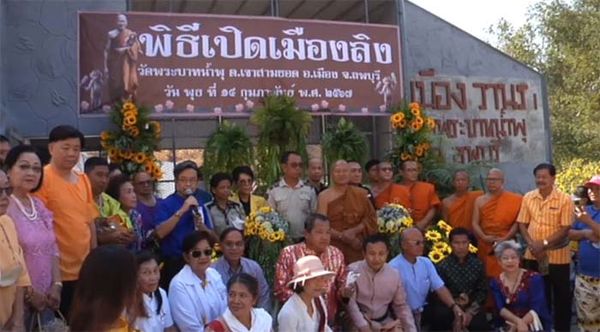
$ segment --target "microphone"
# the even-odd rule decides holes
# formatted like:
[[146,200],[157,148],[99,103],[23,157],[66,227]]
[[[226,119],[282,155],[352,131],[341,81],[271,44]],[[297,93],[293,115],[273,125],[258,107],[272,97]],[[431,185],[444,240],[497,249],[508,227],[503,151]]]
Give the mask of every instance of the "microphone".
[[[197,205],[191,205],[190,208],[194,217],[202,219],[203,217],[203,216],[200,209]],[[190,188],[187,188],[185,192],[188,197],[194,195],[194,191]]]

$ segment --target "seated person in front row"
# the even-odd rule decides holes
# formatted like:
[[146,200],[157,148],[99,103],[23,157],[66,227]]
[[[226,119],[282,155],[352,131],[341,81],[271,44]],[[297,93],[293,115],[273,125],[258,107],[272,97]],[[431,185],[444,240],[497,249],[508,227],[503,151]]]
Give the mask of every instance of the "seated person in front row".
[[334,276],[334,273],[326,270],[317,256],[309,255],[301,258],[295,262],[293,270],[295,275],[286,285],[293,291],[293,295],[286,301],[278,315],[279,331],[310,332],[332,332],[331,328],[327,324],[328,319],[325,301],[322,296],[325,292],[330,278]]
[[[483,264],[477,255],[469,253],[470,233],[464,228],[459,227],[452,230],[449,235],[449,239],[452,252],[448,257],[436,265],[437,271],[454,298],[455,302],[464,310],[464,326],[471,331],[489,331],[490,327],[487,322],[483,308],[486,301],[488,285]],[[439,301],[435,301],[430,305],[431,331],[448,331],[458,326],[459,321],[455,318],[451,309]]]
[[402,331],[417,331],[411,309],[406,300],[406,293],[398,272],[386,263],[389,252],[389,244],[383,235],[377,234],[366,238],[363,243],[364,260],[353,263],[348,268],[350,275],[358,275],[356,281],[348,286],[353,289],[354,293],[349,300],[347,310],[352,320],[354,331],[366,332],[371,331],[391,332]]
[[258,298],[258,281],[251,275],[245,273],[241,273],[232,277],[227,284],[228,298],[228,307],[225,312],[217,319],[209,323],[205,330],[208,332],[247,332],[251,331],[262,332],[272,332],[272,318],[267,311],[261,308],[255,308]]
[[227,173],[220,172],[213,175],[210,180],[210,189],[214,199],[212,202],[206,205],[211,215],[211,219],[214,226],[214,230],[217,236],[220,236],[223,231],[229,227],[234,227],[238,229],[243,229],[244,222],[246,217],[243,208],[241,204],[230,200],[231,192],[232,180],[231,176]]
[[445,287],[444,283],[439,276],[432,262],[426,257],[422,257],[424,249],[424,239],[420,230],[416,228],[408,228],[401,233],[401,242],[402,252],[390,261],[389,265],[398,271],[406,290],[408,303],[412,310],[416,326],[420,326],[422,313],[427,304],[427,297],[430,292],[435,292],[439,299],[449,308],[453,311],[454,317],[464,319],[464,312],[454,300],[449,290]]
[[535,272],[520,268],[520,245],[513,240],[500,242],[493,251],[499,261],[502,271],[498,277],[492,279],[490,286],[493,295],[498,318],[496,324],[498,328],[505,328],[509,331],[552,331],[552,318],[549,312],[545,296],[543,277]]
[[211,265],[221,276],[223,283],[227,284],[231,278],[240,273],[248,274],[257,280],[258,286],[257,306],[270,312],[271,306],[271,293],[270,288],[265,278],[264,272],[260,265],[255,261],[245,257],[242,257],[244,253],[245,245],[244,239],[242,231],[232,227],[226,229],[221,233],[220,240],[220,244],[224,255]]

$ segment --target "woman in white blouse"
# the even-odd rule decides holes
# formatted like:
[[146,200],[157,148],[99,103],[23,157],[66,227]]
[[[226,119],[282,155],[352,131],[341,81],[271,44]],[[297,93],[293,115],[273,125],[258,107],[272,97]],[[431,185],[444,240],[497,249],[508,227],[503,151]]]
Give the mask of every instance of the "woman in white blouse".
[[294,293],[283,306],[278,316],[279,331],[285,332],[289,331],[302,332],[329,332],[333,331],[327,325],[327,308],[324,299],[320,296],[326,291],[329,278],[335,273],[325,270],[320,259],[316,256],[309,255],[301,258],[295,263],[294,270],[294,277],[288,284]]
[[255,308],[259,295],[259,288],[257,279],[246,273],[240,273],[231,277],[227,285],[228,295],[228,308],[222,316],[215,320],[209,323],[206,329],[207,332],[272,332],[272,319],[268,312],[261,308]]
[[135,325],[136,329],[143,332],[176,332],[171,314],[170,307],[166,293],[163,289],[158,287],[160,278],[160,269],[156,257],[151,253],[147,251],[141,251],[136,258],[138,275],[138,290],[142,293],[143,301],[143,310],[140,317],[136,318]]
[[186,236],[183,242],[183,256],[186,264],[182,269],[172,280],[169,287],[169,300],[174,321],[181,332],[203,332],[206,324],[220,316],[225,312],[227,305],[227,296],[226,289],[218,272],[210,267],[214,241],[210,234],[204,231],[196,231]]

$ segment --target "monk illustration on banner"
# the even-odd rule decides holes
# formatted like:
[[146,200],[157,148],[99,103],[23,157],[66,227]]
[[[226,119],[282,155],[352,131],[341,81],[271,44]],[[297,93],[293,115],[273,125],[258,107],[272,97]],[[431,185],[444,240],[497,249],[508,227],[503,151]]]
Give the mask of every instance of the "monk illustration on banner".
[[454,228],[462,227],[470,231],[472,230],[472,215],[476,198],[484,194],[482,191],[469,191],[470,187],[470,178],[468,172],[464,170],[459,170],[454,173],[453,182],[454,193],[442,201],[442,211],[443,219],[449,223]]
[[317,212],[327,216],[330,221],[331,229],[331,244],[341,250],[344,255],[347,264],[363,259],[362,243],[364,238],[377,232],[376,213],[371,203],[365,193],[364,189],[350,185],[349,166],[347,162],[343,160],[338,160],[332,166],[332,179],[333,185],[319,194]]
[[136,33],[127,28],[128,23],[127,16],[120,13],[117,17],[117,27],[108,32],[107,42],[104,51],[104,74],[108,79],[108,90],[111,103],[113,102],[135,98],[137,89],[139,86],[137,69],[139,57],[141,53],[141,46]]
[[488,172],[486,180],[487,193],[479,197],[475,200],[475,204],[473,212],[472,225],[473,230],[478,239],[478,253],[485,265],[486,273],[487,277],[498,277],[502,270],[493,252],[494,246],[498,243],[511,239],[515,236],[518,227],[516,221],[521,206],[522,196],[508,191],[504,190],[504,174],[500,169],[494,168]]

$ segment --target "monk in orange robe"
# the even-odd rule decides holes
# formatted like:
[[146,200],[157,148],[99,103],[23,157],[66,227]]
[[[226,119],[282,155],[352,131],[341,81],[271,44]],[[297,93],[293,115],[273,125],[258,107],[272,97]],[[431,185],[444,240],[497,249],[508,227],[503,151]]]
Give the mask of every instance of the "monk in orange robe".
[[486,273],[488,277],[498,277],[502,270],[493,252],[493,249],[496,243],[511,239],[515,236],[518,228],[516,221],[521,206],[522,196],[511,192],[505,191],[503,187],[504,181],[504,175],[502,171],[498,169],[491,169],[488,173],[486,180],[486,184],[488,192],[484,195],[476,199],[473,214],[472,224],[473,230],[478,239],[478,253],[485,265]]
[[139,55],[141,54],[141,45],[138,39],[137,33],[127,28],[128,23],[127,16],[121,13],[117,17],[117,28],[108,32],[107,43],[104,50],[104,66],[105,76],[108,75],[108,83],[110,102],[125,100],[129,98],[135,98],[138,85],[138,75],[137,71]]
[[317,211],[322,214],[327,216],[330,222],[331,230],[331,244],[341,250],[344,255],[346,264],[348,264],[363,259],[362,243],[364,238],[377,232],[377,224],[375,211],[367,196],[362,188],[350,185],[349,166],[346,161],[341,160],[334,163],[332,170],[332,175],[333,185],[319,194]]
[[456,228],[460,227],[472,231],[472,215],[476,198],[484,194],[482,191],[469,191],[470,185],[470,178],[468,173],[462,169],[454,173],[453,181],[454,193],[442,201],[442,214],[445,221],[449,223],[452,227]]
[[407,207],[409,210],[416,227],[424,231],[431,223],[441,203],[433,185],[422,181],[418,181],[419,171],[419,164],[415,161],[403,161],[401,168],[402,182],[399,184],[408,190],[409,194],[409,202]]
[[378,168],[379,180],[376,186],[372,187],[372,191],[375,196],[375,205],[378,210],[387,204],[391,203],[395,204],[399,204],[408,209],[410,204],[409,193],[407,189],[397,184],[393,183],[394,174],[392,165],[389,161],[384,161],[379,164]]

